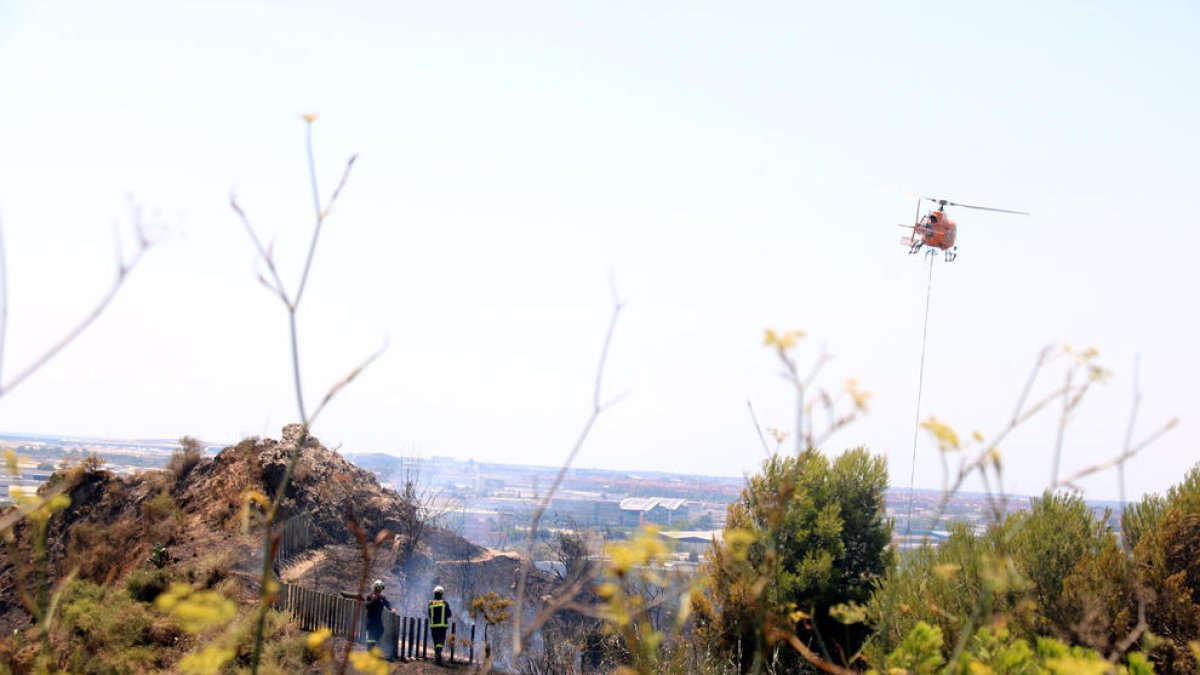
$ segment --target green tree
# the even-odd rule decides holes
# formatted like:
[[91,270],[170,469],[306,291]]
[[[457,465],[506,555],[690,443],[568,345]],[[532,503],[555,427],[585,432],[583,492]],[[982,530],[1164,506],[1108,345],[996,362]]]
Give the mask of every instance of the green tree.
[[824,661],[851,663],[867,634],[867,627],[853,618],[857,604],[867,602],[873,586],[889,568],[893,558],[889,547],[892,525],[884,514],[883,497],[888,481],[885,463],[862,448],[848,451],[831,461],[814,448],[793,457],[772,456],[729,508],[723,540],[715,545],[708,569],[710,588],[705,600],[697,603],[698,632],[710,647],[734,660],[741,671],[759,671],[773,661],[789,672],[819,655]]
[[1037,605],[1035,632],[1041,635],[1051,635],[1055,630],[1079,625],[1083,618],[1080,604],[1063,597],[1064,581],[1082,564],[1097,560],[1108,536],[1107,517],[1098,520],[1079,493],[1047,492],[1042,497],[1032,500],[1030,511],[1015,513],[1006,518],[1001,533],[1020,573],[1031,582],[1032,599]]
[[1191,469],[1180,484],[1171,488],[1165,498],[1152,495],[1127,512],[1126,516],[1135,515],[1130,524],[1137,523],[1127,540],[1133,540],[1133,565],[1142,590],[1150,599],[1144,606],[1145,617],[1151,633],[1165,638],[1149,653],[1157,671],[1167,673],[1193,673],[1197,667],[1189,644],[1200,639],[1200,464]]
[[873,595],[867,611],[877,631],[866,651],[872,665],[878,665],[923,622],[947,637],[944,656],[951,662],[952,650],[962,650],[964,639],[983,625],[1003,623],[1019,638],[1032,640],[1040,636],[1070,636],[1108,652],[1114,643],[1106,638],[1111,632],[1130,627],[1128,611],[1097,623],[1095,613],[1132,593],[1131,586],[1112,576],[1124,569],[1115,536],[1077,494],[1049,492],[1032,501],[1029,510],[1011,514],[1002,522],[977,535],[965,523],[952,524],[950,537],[938,546],[925,546],[907,556]]

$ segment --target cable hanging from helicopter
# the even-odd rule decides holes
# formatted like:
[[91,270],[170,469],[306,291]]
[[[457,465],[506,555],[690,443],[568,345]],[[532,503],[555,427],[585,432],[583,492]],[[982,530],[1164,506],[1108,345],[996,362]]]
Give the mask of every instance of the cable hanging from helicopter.
[[[943,251],[945,262],[952,262],[957,256],[956,234],[957,230],[957,223],[946,215],[946,207],[950,206],[1018,215],[1031,215],[1025,212],[998,208],[977,206],[958,203],[943,199],[937,199],[915,195],[917,199],[916,214],[912,225],[902,224],[898,226],[911,229],[913,233],[902,238],[901,243],[909,247],[909,254],[916,254],[923,247],[929,247],[931,254],[934,249]],[[931,208],[924,216],[920,215],[923,200],[931,203]]]
[[[910,228],[913,233],[902,238],[901,243],[909,247],[909,254],[915,254],[924,247],[928,247],[929,271],[927,282],[924,320],[921,344],[921,352],[918,378],[908,505],[906,519],[905,538],[911,534],[913,503],[913,493],[915,485],[916,455],[919,428],[929,321],[933,266],[937,250],[943,251],[945,262],[953,262],[957,256],[956,234],[958,224],[947,216],[946,207],[950,206],[1018,215],[1031,215],[1026,212],[958,203],[945,199],[930,198],[906,192],[918,200],[913,225],[900,224],[900,227]],[[929,202],[931,206],[924,216],[921,215],[922,202]]]

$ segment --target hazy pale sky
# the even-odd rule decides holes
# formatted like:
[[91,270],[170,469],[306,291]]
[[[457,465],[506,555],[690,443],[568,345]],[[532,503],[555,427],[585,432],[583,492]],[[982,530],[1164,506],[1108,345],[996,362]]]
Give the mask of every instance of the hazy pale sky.
[[[1095,345],[1114,377],[1091,395],[1066,434],[1063,474],[1120,453],[1132,404],[1136,358],[1142,394],[1136,437],[1179,415],[1180,426],[1128,465],[1128,495],[1165,490],[1200,458],[1200,335],[1198,251],[1200,8],[1193,2],[500,3],[486,2],[91,2],[0,0],[0,213],[7,256],[9,315],[4,373],[13,374],[96,302],[114,273],[114,232],[132,199],[158,211],[172,229],[93,328],[30,381],[0,400],[0,431],[108,436],[199,437],[216,442],[277,433],[295,415],[284,310],[255,280],[254,250],[227,202],[235,191],[294,286],[312,225],[301,113],[316,112],[315,141],[322,190],[331,190],[349,154],[361,157],[321,239],[300,320],[306,393],[312,401],[388,338],[387,353],[333,402],[314,428],[325,444],[351,450],[557,465],[589,413],[596,362],[611,309],[610,273],[625,301],[604,380],[606,396],[629,395],[602,416],[575,466],[735,475],[754,470],[764,456],[745,404],[765,426],[789,428],[793,398],[762,338],[765,327],[809,331],[796,356],[807,364],[824,348],[834,356],[819,382],[834,389],[853,376],[874,394],[871,413],[825,444],[831,454],[861,443],[888,457],[894,486],[909,484],[927,267],[898,244],[916,204],[884,185],[965,202],[1031,211],[1031,218],[958,210],[960,259],[934,268],[922,418],[933,414],[966,432],[1002,429],[1040,349],[1047,344]],[[1056,410],[1004,443],[1007,490],[1035,494],[1049,482]],[[938,450],[922,436],[915,473],[918,487],[941,486]],[[1085,482],[1092,498],[1117,496],[1115,472]],[[1055,365],[1034,389],[1046,392],[1064,377]]]

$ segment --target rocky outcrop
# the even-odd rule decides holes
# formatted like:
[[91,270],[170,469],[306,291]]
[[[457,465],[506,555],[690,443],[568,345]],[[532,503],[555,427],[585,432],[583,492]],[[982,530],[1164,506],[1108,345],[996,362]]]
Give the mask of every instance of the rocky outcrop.
[[[68,482],[71,505],[52,519],[48,540],[52,579],[76,569],[81,577],[104,583],[119,583],[133,570],[144,566],[155,543],[166,546],[174,575],[200,579],[213,564],[204,561],[220,555],[232,560],[232,573],[246,581],[249,597],[254,597],[261,561],[261,538],[257,530],[243,531],[245,510],[256,507],[254,493],[272,499],[294,459],[291,481],[281,502],[277,525],[297,517],[307,520],[306,540],[313,551],[305,581],[324,588],[353,589],[362,573],[362,551],[355,528],[372,546],[382,531],[390,532],[374,550],[370,576],[389,579],[389,587],[399,592],[411,589],[421,597],[433,581],[457,585],[459,579],[484,578],[499,591],[512,587],[515,564],[438,527],[424,527],[418,547],[405,545],[405,519],[418,517],[420,509],[395,491],[380,485],[374,474],[356,466],[312,436],[305,436],[299,424],[286,426],[280,440],[250,437],[177,476],[159,469],[130,476],[116,476],[93,461],[51,479]],[[0,628],[21,626],[27,619],[13,592],[18,582],[11,559],[0,561]],[[489,571],[473,577],[457,564],[451,574],[441,564],[449,560],[483,562]],[[18,527],[18,546],[29,552],[28,527]]]

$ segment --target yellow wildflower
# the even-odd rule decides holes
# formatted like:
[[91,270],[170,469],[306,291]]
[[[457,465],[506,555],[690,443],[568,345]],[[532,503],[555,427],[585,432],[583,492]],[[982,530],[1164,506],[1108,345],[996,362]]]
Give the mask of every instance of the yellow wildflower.
[[959,438],[956,432],[950,426],[931,415],[929,419],[921,423],[921,427],[927,430],[934,436],[940,450],[944,452],[961,450],[961,446]]

